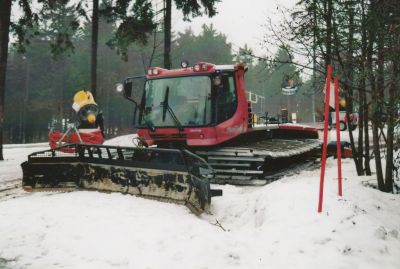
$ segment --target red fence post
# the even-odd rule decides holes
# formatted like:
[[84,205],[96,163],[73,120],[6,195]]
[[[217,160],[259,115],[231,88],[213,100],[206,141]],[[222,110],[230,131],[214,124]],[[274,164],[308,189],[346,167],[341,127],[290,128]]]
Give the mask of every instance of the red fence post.
[[318,213],[322,212],[323,197],[324,183],[325,168],[326,164],[327,146],[328,127],[329,117],[329,105],[330,91],[330,87],[332,72],[332,66],[330,63],[327,67],[326,87],[325,98],[325,106],[324,127],[323,142],[322,157],[321,164],[320,185],[319,194]]
[[340,133],[340,129],[339,108],[339,85],[337,76],[335,76],[334,79],[335,107],[336,127],[337,150],[338,171],[338,195],[342,197],[342,178],[341,159],[341,148]]

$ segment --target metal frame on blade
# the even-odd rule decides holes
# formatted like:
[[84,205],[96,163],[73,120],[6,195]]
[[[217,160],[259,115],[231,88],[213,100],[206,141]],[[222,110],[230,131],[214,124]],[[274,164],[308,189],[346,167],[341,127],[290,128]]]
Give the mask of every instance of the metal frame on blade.
[[[204,159],[186,150],[172,149],[123,147],[104,145],[82,144],[69,144],[56,148],[33,153],[28,156],[28,162],[33,163],[54,163],[67,161],[70,162],[85,162],[97,164],[114,165],[132,167],[151,169],[155,169],[193,173],[193,167],[201,164],[202,168],[209,169],[211,174],[214,172]],[[65,147],[74,148],[76,153],[65,153],[59,150]],[[189,158],[194,158],[198,160],[197,164]],[[195,172],[196,176],[202,176]]]

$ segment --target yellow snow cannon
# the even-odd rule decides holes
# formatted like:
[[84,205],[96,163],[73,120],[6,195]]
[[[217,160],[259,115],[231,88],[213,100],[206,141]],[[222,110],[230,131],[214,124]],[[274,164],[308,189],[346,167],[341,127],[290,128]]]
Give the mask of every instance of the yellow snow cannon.
[[[80,90],[74,94],[72,108],[77,114],[77,123],[70,125],[66,132],[61,132],[52,130],[49,134],[49,143],[51,148],[54,149],[58,148],[63,145],[70,143],[101,144],[105,141],[104,132],[104,122],[102,114],[97,105],[91,92],[84,90]],[[74,148],[62,147],[59,150],[66,152],[73,152]]]
[[[84,128],[95,127],[96,118],[98,114],[98,105],[97,105],[91,92],[89,91],[84,90],[80,90],[74,95],[73,99],[73,103],[72,107],[74,110],[78,115],[81,127],[82,125],[86,126]],[[89,126],[89,125],[93,125],[94,126]]]

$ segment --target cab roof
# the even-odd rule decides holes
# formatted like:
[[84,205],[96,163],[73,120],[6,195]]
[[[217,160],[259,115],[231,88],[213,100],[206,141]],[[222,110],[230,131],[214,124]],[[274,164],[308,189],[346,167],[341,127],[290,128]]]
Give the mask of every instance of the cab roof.
[[210,74],[221,71],[228,71],[247,70],[247,68],[244,64],[226,65],[217,65],[210,63],[204,62],[200,62],[193,65],[194,66],[189,66],[185,68],[173,69],[170,70],[158,67],[151,67],[148,69],[147,76],[148,79],[152,78],[163,77],[169,77],[184,76],[193,75],[206,74]]

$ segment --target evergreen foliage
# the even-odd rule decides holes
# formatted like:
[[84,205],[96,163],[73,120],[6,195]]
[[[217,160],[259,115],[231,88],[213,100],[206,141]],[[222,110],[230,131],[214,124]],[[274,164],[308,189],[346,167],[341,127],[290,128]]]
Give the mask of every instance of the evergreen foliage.
[[202,26],[202,32],[196,37],[190,28],[186,29],[183,33],[179,33],[174,43],[172,56],[173,58],[173,67],[180,67],[181,60],[186,60],[193,64],[200,61],[209,62],[216,64],[231,64],[233,61],[233,56],[229,44],[225,35],[217,32],[211,23],[209,26],[205,25]]
[[[90,23],[85,23],[71,39],[74,46],[73,53],[65,54],[54,57],[48,46],[53,42],[55,34],[47,28],[38,35],[31,39],[31,43],[26,49],[26,53],[22,55],[14,48],[10,53],[6,94],[7,94],[5,130],[5,143],[14,143],[47,141],[49,126],[53,119],[68,119],[73,123],[75,115],[71,108],[73,95],[77,90],[88,89],[90,82],[90,55],[91,27]],[[131,104],[115,91],[115,84],[119,82],[126,77],[145,74],[150,62],[155,66],[162,66],[162,47],[155,47],[155,53],[152,42],[145,44],[131,44],[126,51],[129,60],[125,61],[112,49],[105,44],[111,39],[117,26],[112,23],[108,23],[104,18],[99,20],[98,76],[98,91],[96,100],[103,112],[105,119],[105,126],[108,130],[108,135],[132,133],[133,108]],[[180,34],[174,47],[174,51],[181,55],[188,49],[194,57],[189,59],[192,64],[198,61],[207,61],[215,63],[216,58],[219,64],[231,64],[233,57],[230,48],[226,43],[226,36],[215,31],[212,26],[204,26],[202,32],[198,35],[190,34],[186,35]],[[179,66],[181,58],[177,56],[176,65]],[[156,43],[160,42],[160,36],[156,36]],[[210,50],[211,43],[214,49]],[[184,33],[190,32],[189,28]]]
[[[216,5],[220,0],[174,0],[175,3],[178,10],[181,10],[184,16],[184,20],[190,21],[190,17],[196,17],[205,14],[209,16],[207,17],[212,17],[217,14]],[[172,0],[164,0],[165,9],[164,10],[164,67],[168,69],[172,68],[171,55],[171,47],[172,43],[171,34],[171,26]]]
[[132,4],[132,0],[119,0],[114,3],[112,2],[105,2],[103,7],[101,8],[100,13],[108,22],[120,22],[115,30],[113,30],[114,34],[106,43],[112,48],[116,48],[119,55],[121,55],[124,60],[128,60],[128,47],[133,43],[138,42],[142,44],[146,44],[150,33],[155,30],[156,25],[153,20],[154,14],[152,7],[151,2],[147,0],[137,0]]
[[[291,12],[291,16],[286,18],[282,24],[278,26],[271,23],[269,27],[270,33],[265,39],[266,44],[277,43],[282,45],[292,54],[298,54],[315,62],[314,72],[325,73],[327,64],[332,64],[336,75],[340,77],[340,87],[346,99],[346,112],[348,116],[357,110],[359,116],[358,141],[354,140],[352,130],[348,127],[355,166],[359,175],[371,175],[370,161],[373,156],[375,163],[378,187],[381,191],[392,192],[396,188],[393,180],[395,143],[394,130],[399,123],[400,83],[399,63],[400,51],[400,7],[397,0],[324,0],[320,1],[301,0]],[[381,151],[384,142],[387,154],[383,156]],[[386,158],[386,169],[383,168],[381,158]],[[369,130],[373,134],[371,139]]]

